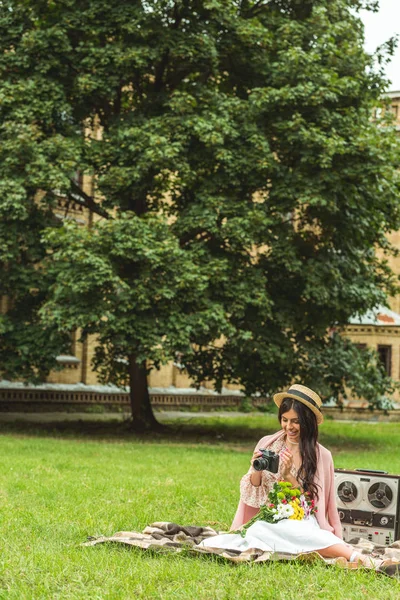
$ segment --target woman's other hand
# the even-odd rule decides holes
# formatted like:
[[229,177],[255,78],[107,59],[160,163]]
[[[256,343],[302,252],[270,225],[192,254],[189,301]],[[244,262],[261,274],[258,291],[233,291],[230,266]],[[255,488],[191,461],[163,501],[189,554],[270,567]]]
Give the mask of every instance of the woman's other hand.
[[289,449],[284,448],[280,454],[280,467],[279,469],[282,479],[286,479],[290,474],[290,470],[291,470],[293,463],[293,456]]

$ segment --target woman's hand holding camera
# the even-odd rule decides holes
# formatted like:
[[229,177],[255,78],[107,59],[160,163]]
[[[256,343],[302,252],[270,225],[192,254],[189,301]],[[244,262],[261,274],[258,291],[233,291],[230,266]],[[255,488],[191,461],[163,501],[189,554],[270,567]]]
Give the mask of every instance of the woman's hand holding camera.
[[[256,487],[260,486],[262,478],[262,472],[260,471],[256,471],[250,475],[250,480],[252,484],[252,485]],[[251,466],[253,466],[254,461],[262,456],[262,454],[259,450],[255,450],[250,461]]]
[[[268,455],[268,451],[264,449],[264,454],[260,449],[254,450],[250,463],[254,470],[250,477],[250,480],[253,486],[257,487],[261,485],[262,479],[262,471],[266,469],[268,471],[277,474],[279,478],[288,481],[296,487],[299,485],[295,477],[291,474],[291,470],[294,464],[294,457],[292,453],[288,448],[284,448],[279,455],[279,471],[278,468],[278,463],[275,459],[278,457],[273,453],[269,453],[272,457]],[[260,466],[258,465],[254,468],[254,461],[261,458],[266,459],[266,466]]]
[[262,456],[262,454],[259,450],[255,450],[253,453],[252,457],[250,461],[250,463],[253,467],[253,461]]

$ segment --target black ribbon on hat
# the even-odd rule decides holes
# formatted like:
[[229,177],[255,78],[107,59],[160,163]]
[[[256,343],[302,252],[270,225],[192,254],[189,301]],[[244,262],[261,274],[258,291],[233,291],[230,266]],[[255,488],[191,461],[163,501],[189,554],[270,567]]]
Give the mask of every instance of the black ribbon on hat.
[[317,408],[322,415],[322,412],[320,408],[316,402],[310,397],[306,394],[297,390],[295,390],[289,389],[287,393],[289,393],[305,400],[311,404],[316,408]]

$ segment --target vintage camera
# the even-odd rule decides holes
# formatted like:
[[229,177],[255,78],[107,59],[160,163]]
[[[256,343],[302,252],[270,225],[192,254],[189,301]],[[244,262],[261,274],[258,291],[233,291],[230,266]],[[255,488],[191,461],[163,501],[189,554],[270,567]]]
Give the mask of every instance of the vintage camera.
[[263,455],[253,461],[253,466],[255,470],[259,471],[266,470],[272,473],[277,473],[279,465],[279,455],[269,450],[260,448],[259,450]]

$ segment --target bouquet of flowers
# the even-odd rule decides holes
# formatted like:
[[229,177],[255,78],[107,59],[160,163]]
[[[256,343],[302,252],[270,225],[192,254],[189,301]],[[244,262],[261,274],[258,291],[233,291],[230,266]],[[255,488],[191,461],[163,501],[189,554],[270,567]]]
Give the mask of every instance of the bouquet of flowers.
[[286,481],[281,481],[275,483],[268,496],[268,500],[267,504],[261,506],[258,514],[242,527],[240,532],[243,538],[248,528],[254,523],[259,520],[265,521],[269,523],[276,523],[283,519],[302,520],[317,512],[317,507],[314,500],[310,496],[309,492],[303,492],[298,488]]

